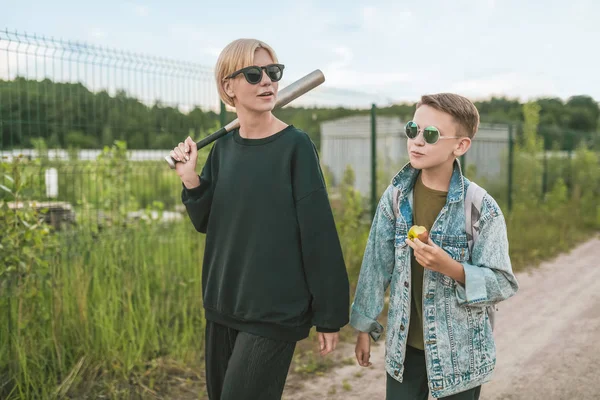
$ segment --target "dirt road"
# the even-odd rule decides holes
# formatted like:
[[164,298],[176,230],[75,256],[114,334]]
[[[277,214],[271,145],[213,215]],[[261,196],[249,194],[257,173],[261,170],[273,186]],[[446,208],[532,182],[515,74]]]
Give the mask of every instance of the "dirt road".
[[[600,239],[596,238],[581,245],[572,251],[527,272],[518,274],[520,289],[516,296],[501,304],[497,313],[496,338],[498,356],[497,367],[491,382],[483,386],[481,400],[572,400],[600,399]],[[330,399],[385,399],[384,344],[372,347],[372,368],[362,368],[356,365],[347,365],[328,372],[323,376],[300,382],[291,379],[282,398],[287,400]],[[354,357],[354,347],[346,343],[339,350],[341,358]]]

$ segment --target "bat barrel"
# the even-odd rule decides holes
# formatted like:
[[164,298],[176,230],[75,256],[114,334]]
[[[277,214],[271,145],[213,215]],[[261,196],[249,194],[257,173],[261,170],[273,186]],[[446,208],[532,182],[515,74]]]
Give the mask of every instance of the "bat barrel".
[[323,83],[325,80],[324,74],[320,70],[316,70],[287,86],[279,92],[275,107],[278,108],[282,107]]

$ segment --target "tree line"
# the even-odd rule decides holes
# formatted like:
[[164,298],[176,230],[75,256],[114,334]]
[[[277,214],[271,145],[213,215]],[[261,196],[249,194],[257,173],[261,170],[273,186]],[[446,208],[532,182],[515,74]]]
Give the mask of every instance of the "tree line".
[[[112,96],[105,91],[92,92],[80,83],[54,82],[48,79],[40,81],[20,77],[9,81],[0,80],[0,149],[32,147],[41,137],[50,148],[100,148],[111,144],[116,140],[126,141],[130,149],[168,149],[188,135],[198,139],[220,128],[220,115],[216,112],[203,110],[197,107],[186,113],[175,106],[162,104],[159,100],[148,106],[122,89]],[[568,150],[583,142],[600,149],[600,108],[598,103],[589,95],[575,95],[565,101],[559,98],[540,98],[534,101],[540,106],[540,121],[538,132],[544,140],[546,148]],[[352,115],[368,115],[370,110],[344,108],[300,107],[288,107],[274,111],[278,117],[306,131],[318,146],[320,142],[320,123],[326,121]],[[517,137],[522,132],[523,114],[523,105],[519,100],[503,97],[493,97],[476,102],[482,122],[514,124]],[[402,103],[376,109],[379,116],[398,116],[404,120],[411,118],[415,108],[415,103]],[[236,115],[226,111],[225,121],[231,121]]]

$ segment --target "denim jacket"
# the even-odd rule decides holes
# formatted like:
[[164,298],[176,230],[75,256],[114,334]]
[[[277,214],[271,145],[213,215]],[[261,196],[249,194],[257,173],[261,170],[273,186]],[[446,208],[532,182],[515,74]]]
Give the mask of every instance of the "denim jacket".
[[[480,385],[490,380],[496,361],[495,343],[486,308],[512,296],[518,291],[518,284],[511,267],[504,216],[494,199],[488,193],[484,198],[481,208],[479,236],[470,255],[465,230],[464,199],[469,182],[463,175],[459,163],[455,161],[446,202],[430,231],[430,238],[455,260],[463,264],[466,280],[464,286],[446,275],[425,269],[423,284],[423,325],[425,354],[429,388],[433,397],[445,397]],[[412,191],[418,171],[408,164],[398,173],[380,199],[368,238],[351,313],[350,324],[360,331],[369,333],[376,342],[384,331],[377,319],[383,309],[385,291],[390,285],[390,293],[386,341],[385,368],[392,378],[402,382],[411,305],[411,249],[405,242],[408,230],[412,225]],[[394,217],[392,193],[394,187],[398,188],[398,219]]]

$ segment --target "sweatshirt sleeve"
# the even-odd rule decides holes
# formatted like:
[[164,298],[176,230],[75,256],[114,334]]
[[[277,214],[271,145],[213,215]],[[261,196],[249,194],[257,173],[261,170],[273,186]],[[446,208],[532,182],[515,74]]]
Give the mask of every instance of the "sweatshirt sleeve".
[[312,296],[313,324],[319,332],[335,332],[348,323],[349,317],[349,282],[340,242],[319,162],[318,153],[310,138],[306,135],[300,142],[295,150],[292,162],[292,177],[294,198],[296,205],[297,218],[299,226],[304,270],[309,290]]
[[216,174],[217,170],[216,157],[214,153],[216,143],[211,149],[208,157],[200,175],[200,186],[188,190],[182,183],[183,188],[181,196],[182,202],[185,206],[189,217],[193,225],[198,232],[206,233],[216,181]]

